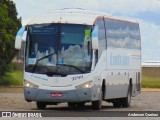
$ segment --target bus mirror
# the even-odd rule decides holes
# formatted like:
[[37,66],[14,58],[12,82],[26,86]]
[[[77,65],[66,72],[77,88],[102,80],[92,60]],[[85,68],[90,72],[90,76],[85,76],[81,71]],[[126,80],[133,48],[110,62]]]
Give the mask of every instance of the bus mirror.
[[19,49],[17,50],[21,49],[21,45],[22,41],[20,36],[16,36],[15,45],[15,49]]
[[21,49],[22,39],[22,37],[25,31],[25,27],[22,27],[22,29],[21,27],[17,33],[15,43],[15,49],[19,49],[17,50]]
[[92,32],[92,48],[95,50],[99,49],[98,48],[98,26],[95,26]]
[[23,39],[21,40],[25,42],[27,37],[27,32],[26,30],[23,34],[22,38]]

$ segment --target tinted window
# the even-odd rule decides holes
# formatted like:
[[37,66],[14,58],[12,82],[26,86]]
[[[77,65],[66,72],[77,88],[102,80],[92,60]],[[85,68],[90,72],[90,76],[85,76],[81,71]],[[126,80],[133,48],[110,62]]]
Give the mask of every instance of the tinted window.
[[56,74],[62,73],[63,74],[78,74],[84,72],[89,72],[91,67],[91,26],[86,25],[66,24],[42,24],[38,25],[34,25],[28,26],[28,31],[26,50],[25,70],[28,72],[33,72],[43,74],[53,73]]
[[106,30],[107,42],[107,46],[110,47],[123,48],[136,49],[140,49],[140,38],[139,25],[134,23],[122,21],[110,19],[105,19]]
[[99,18],[96,22],[97,27],[98,25],[98,34],[99,46],[98,53],[98,57],[100,57],[103,51],[106,50],[106,43],[105,34],[105,30],[104,21],[102,17],[100,20]]

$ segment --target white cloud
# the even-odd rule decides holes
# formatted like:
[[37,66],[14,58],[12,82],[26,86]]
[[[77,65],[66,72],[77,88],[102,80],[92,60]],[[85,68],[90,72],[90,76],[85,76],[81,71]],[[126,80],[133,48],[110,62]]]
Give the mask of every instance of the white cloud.
[[30,19],[30,18],[26,19],[22,19],[22,26],[24,26],[29,23]]
[[160,60],[160,26],[156,25],[152,23],[145,22],[144,20],[139,20],[140,22],[141,37],[142,43],[142,55],[143,61],[154,60]]
[[[100,10],[107,11],[113,13],[117,13],[133,14],[137,12],[152,11],[160,11],[160,0],[37,0],[23,0],[24,4],[24,7],[28,5],[27,4],[33,7],[33,10],[35,6],[35,8],[39,8],[49,10],[53,9],[66,8],[84,8],[89,9]],[[22,1],[20,0],[13,0],[16,1]]]
[[[31,5],[36,5],[36,1],[34,0],[23,0],[24,3],[27,3]],[[15,1],[16,1],[17,0],[15,0]]]
[[[23,22],[24,25],[28,20],[28,18],[30,18],[35,15],[41,13],[43,13],[49,10],[64,8],[81,8],[97,10],[108,12],[115,15],[116,13],[120,13],[123,16],[128,16],[132,15],[133,17],[136,13],[143,12],[149,12],[147,11],[153,12],[157,12],[157,14],[160,10],[160,0],[13,0],[16,2],[18,11],[20,16],[22,16]],[[142,45],[142,47],[143,61],[155,59],[156,60],[160,59],[160,24],[159,26],[152,23],[147,22],[144,20],[139,20],[140,22]]]
[[147,42],[145,41],[156,43],[157,45],[157,42],[160,46],[160,26],[158,25],[156,25],[152,23],[145,22],[144,20],[141,20],[139,21],[140,23],[141,32],[143,32],[142,35],[142,42]]
[[129,14],[133,14],[137,12],[151,11],[155,11],[160,10],[160,1],[156,0],[118,0],[118,3],[117,0],[112,0],[112,2],[105,2],[108,3],[108,6],[106,6],[110,8],[112,12],[119,12]]
[[153,12],[159,12],[160,10],[160,0],[14,0],[16,3],[20,17],[21,15],[25,20],[27,17],[31,17],[37,14],[43,13],[49,11],[49,10],[65,8],[81,8],[97,10],[107,12],[113,14],[118,13],[122,15],[133,15],[140,12],[152,11]]

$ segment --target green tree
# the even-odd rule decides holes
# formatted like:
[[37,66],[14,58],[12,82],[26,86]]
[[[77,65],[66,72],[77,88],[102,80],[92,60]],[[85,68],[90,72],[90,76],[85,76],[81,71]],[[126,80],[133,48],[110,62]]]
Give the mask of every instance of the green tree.
[[21,18],[17,18],[18,12],[17,14],[16,6],[14,2],[10,0],[0,0],[0,80],[2,80],[3,76],[5,76],[6,73],[10,71],[11,67],[11,62],[13,58],[14,57],[16,52],[14,48],[15,37],[18,30],[21,26]]

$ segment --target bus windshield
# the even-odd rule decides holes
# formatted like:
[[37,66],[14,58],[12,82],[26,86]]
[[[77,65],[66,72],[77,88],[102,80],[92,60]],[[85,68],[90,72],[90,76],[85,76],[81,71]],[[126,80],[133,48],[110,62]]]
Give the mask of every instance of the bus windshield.
[[32,25],[28,26],[28,32],[26,44],[25,70],[27,72],[31,72],[40,74],[44,74],[48,73],[52,74],[61,75],[76,74],[90,72],[91,68],[91,26],[86,25],[64,24],[42,24],[40,25]]

